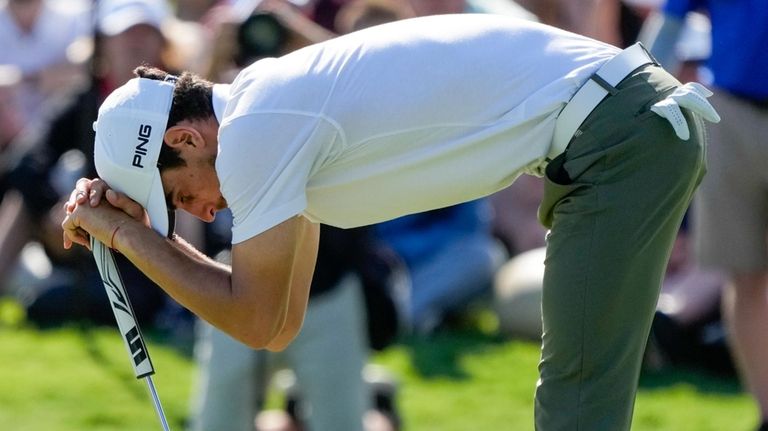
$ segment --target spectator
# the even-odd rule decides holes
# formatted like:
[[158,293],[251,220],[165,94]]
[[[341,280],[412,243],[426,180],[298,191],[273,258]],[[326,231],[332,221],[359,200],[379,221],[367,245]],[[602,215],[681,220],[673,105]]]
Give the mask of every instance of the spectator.
[[[40,293],[33,289],[25,293],[30,319],[42,324],[54,324],[73,318],[87,319],[100,323],[111,323],[115,320],[107,303],[98,274],[90,256],[63,256],[57,243],[61,236],[61,228],[56,220],[62,216],[61,202],[72,182],[59,186],[54,167],[64,154],[74,150],[87,160],[80,166],[92,166],[94,132],[92,126],[103,98],[115,87],[124,83],[133,68],[143,63],[175,68],[163,60],[164,54],[171,50],[161,30],[168,16],[164,0],[104,0],[99,3],[93,74],[90,82],[51,108],[43,127],[33,133],[23,133],[14,144],[31,149],[7,175],[5,182],[8,189],[1,205],[2,224],[14,227],[4,231],[0,237],[0,275],[6,278],[22,247],[30,240],[40,241],[56,265],[67,269],[72,276],[65,282],[42,286]],[[139,320],[151,322],[164,305],[166,297],[122,256],[117,257],[132,298]],[[87,172],[75,172],[75,177]]]
[[643,21],[652,5],[660,0],[520,0],[521,4],[528,8],[540,18],[542,22],[563,29],[588,36],[617,46],[626,47],[635,41]]
[[253,430],[254,420],[262,407],[269,381],[269,372],[286,365],[296,377],[297,390],[289,395],[300,403],[300,408],[293,408],[293,426],[316,431],[354,430],[363,429],[363,420],[367,418],[366,429],[378,429],[372,423],[388,423],[386,430],[397,426],[398,419],[391,402],[394,395],[391,391],[379,391],[377,395],[386,397],[390,403],[379,404],[379,411],[374,410],[374,394],[364,379],[363,369],[370,349],[362,282],[367,279],[366,288],[371,288],[371,281],[369,269],[374,255],[365,229],[345,230],[323,226],[321,233],[322,238],[303,331],[285,351],[278,354],[253,350],[208,324],[202,323],[200,337],[195,349],[200,371],[199,388],[194,407],[193,430],[244,431]]
[[756,401],[761,417],[761,430],[768,430],[768,343],[764,337],[768,327],[768,250],[765,233],[768,223],[765,165],[768,160],[768,148],[765,141],[768,134],[768,59],[765,55],[765,48],[768,44],[768,34],[765,30],[768,19],[768,2],[750,1],[737,3],[679,0],[669,0],[650,24],[656,28],[646,34],[649,47],[662,63],[671,66],[675,56],[675,45],[688,12],[701,7],[708,11],[712,27],[712,53],[706,64],[716,90],[713,103],[722,113],[723,123],[711,128],[711,144],[708,154],[709,172],[694,203],[697,253],[702,265],[727,271],[729,279],[724,296],[723,310],[729,331],[729,341],[744,382]]
[[335,17],[334,28],[338,33],[343,34],[384,23],[412,17],[413,13],[411,9],[405,2],[407,0],[354,0],[348,2],[340,9]]
[[[721,302],[721,293],[725,283],[725,277],[720,271],[703,268],[697,264],[693,255],[688,223],[684,221],[673,247],[654,320],[647,356],[650,368],[668,365],[695,367],[723,374],[732,372],[733,366],[726,347],[724,331],[719,310]],[[659,361],[653,364],[653,359]]]
[[213,7],[220,1],[218,0],[178,0],[175,2],[176,6],[176,14],[181,20],[188,21],[201,22],[205,16],[210,10]]
[[501,246],[492,236],[490,206],[488,200],[478,200],[450,207],[404,217],[379,224],[376,229],[379,237],[402,257],[410,274],[410,300],[407,308],[409,325],[416,334],[426,335],[435,331],[447,316],[458,314],[466,310],[467,304],[490,293],[493,278],[506,256]]
[[493,233],[504,245],[509,256],[513,257],[520,253],[540,247],[544,247],[546,231],[537,220],[537,210],[544,191],[544,184],[541,178],[526,175],[507,188],[492,195],[490,199],[493,209],[492,229]]
[[[697,265],[690,251],[689,234],[685,222],[675,241],[662,285],[662,289],[652,329],[650,347],[646,354],[646,365],[653,369],[669,365],[693,366],[721,373],[728,373],[732,366],[723,351],[722,334],[718,309],[724,278],[719,271],[707,270]],[[533,339],[541,338],[541,306],[545,251],[543,247],[518,254],[501,268],[495,280],[494,291],[495,309],[499,316],[501,330],[508,335]]]
[[206,77],[228,83],[241,68],[264,57],[283,55],[305,46],[332,38],[336,35],[323,28],[304,15],[301,10],[287,0],[238,1],[231,5],[221,4],[210,11],[207,20],[213,40]]
[[8,156],[5,152],[9,145],[24,127],[24,116],[18,111],[19,101],[18,87],[21,81],[21,73],[18,67],[3,64],[0,68],[0,156],[2,163],[0,166],[0,172],[4,172],[7,165]]
[[67,48],[79,38],[88,36],[90,29],[89,10],[80,2],[68,2],[49,0],[8,0],[0,4],[0,38],[3,42],[3,48],[0,52],[0,65],[14,65],[20,69],[23,79],[21,87],[20,104],[24,117],[29,121],[36,120],[40,114],[45,100],[70,88],[83,80],[86,72],[81,64],[67,55]]
[[[536,21],[536,17],[512,0],[385,0],[381,1],[333,0],[318,0],[309,2],[313,5],[313,18],[321,25],[342,34],[348,32],[349,24],[344,27],[343,20],[348,19],[338,16],[343,12],[355,15],[365,10],[366,20],[371,19],[367,24],[358,27],[363,29],[366,25],[385,22],[394,18],[400,19],[413,16],[421,16],[456,13],[489,13],[515,16],[525,19]],[[342,27],[337,26],[342,23]]]
[[689,230],[687,220],[685,220],[677,236],[670,258],[659,301],[659,311],[673,319],[682,326],[694,326],[701,323],[717,313],[719,306],[722,288],[724,284],[724,276],[718,271],[707,269],[702,269],[697,263],[692,252],[691,236]]
[[408,0],[417,16],[422,16],[470,12],[475,13],[489,13],[515,16],[520,18],[535,21],[539,21],[535,15],[511,0]]

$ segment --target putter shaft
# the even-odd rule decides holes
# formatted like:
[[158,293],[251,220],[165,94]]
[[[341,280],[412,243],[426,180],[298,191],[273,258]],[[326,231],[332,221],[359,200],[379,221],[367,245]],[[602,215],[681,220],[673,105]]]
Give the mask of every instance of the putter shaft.
[[155,410],[164,431],[170,431],[170,429],[151,376],[154,372],[147,348],[137,322],[126,290],[123,281],[111,250],[104,244],[91,237],[91,247],[108,297],[132,365],[137,378],[146,380]]
[[170,429],[165,415],[158,395],[156,390],[151,376],[146,376],[145,379],[151,395],[155,409],[164,431],[170,431]]

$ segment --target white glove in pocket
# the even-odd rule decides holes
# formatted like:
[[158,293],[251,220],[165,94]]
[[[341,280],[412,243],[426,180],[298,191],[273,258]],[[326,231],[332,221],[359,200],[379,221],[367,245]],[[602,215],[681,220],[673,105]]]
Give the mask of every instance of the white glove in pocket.
[[676,89],[664,99],[656,103],[651,107],[651,111],[668,120],[678,137],[683,140],[688,140],[690,136],[690,130],[680,108],[681,107],[685,108],[699,115],[708,121],[715,123],[720,122],[720,117],[711,105],[706,99],[712,95],[713,93],[701,84],[695,83],[688,83]]

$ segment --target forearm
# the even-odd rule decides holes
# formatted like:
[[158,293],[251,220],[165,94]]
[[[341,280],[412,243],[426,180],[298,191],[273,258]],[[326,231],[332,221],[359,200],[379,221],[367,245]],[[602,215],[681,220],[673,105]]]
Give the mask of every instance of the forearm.
[[[170,296],[201,318],[244,343],[257,347],[274,337],[284,321],[284,313],[269,311],[287,308],[287,291],[281,296],[279,291],[263,291],[256,287],[239,291],[233,287],[230,267],[210,259],[179,238],[172,240],[161,237],[138,223],[129,222],[122,225],[115,235],[114,246]],[[261,318],[254,319],[256,312]],[[254,338],[260,341],[254,345]]]
[[[88,180],[81,180],[70,198],[72,205],[67,206],[67,215],[62,223],[64,234],[64,248],[70,248],[74,243],[88,247],[89,236],[110,245],[123,254],[169,295],[200,317],[240,341],[254,348],[264,348],[271,345],[274,339],[283,332],[286,322],[291,322],[290,340],[300,328],[317,250],[317,227],[300,216],[293,217],[232,247],[232,267],[215,262],[196,250],[184,240],[177,238],[170,240],[159,235],[149,228],[145,213],[135,202],[124,200],[122,195],[106,192],[108,203],[99,201],[97,195],[89,197],[91,205],[84,204],[88,187],[94,184]],[[303,300],[297,300],[289,318],[289,297],[292,292]]]
[[202,263],[209,263],[215,265],[221,265],[224,267],[230,268],[228,266],[223,264],[208,256],[198,250],[189,242],[177,234],[173,234],[171,240],[172,243],[176,245],[178,249],[191,258],[198,261]]

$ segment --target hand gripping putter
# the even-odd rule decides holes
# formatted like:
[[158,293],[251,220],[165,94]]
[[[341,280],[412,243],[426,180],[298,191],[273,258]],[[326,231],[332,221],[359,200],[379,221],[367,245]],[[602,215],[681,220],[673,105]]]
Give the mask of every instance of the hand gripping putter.
[[147,348],[142,336],[125,288],[111,250],[101,242],[91,237],[91,248],[108,297],[137,379],[145,379],[151,395],[154,407],[164,431],[170,431],[162,406],[151,376],[155,372],[149,356]]

